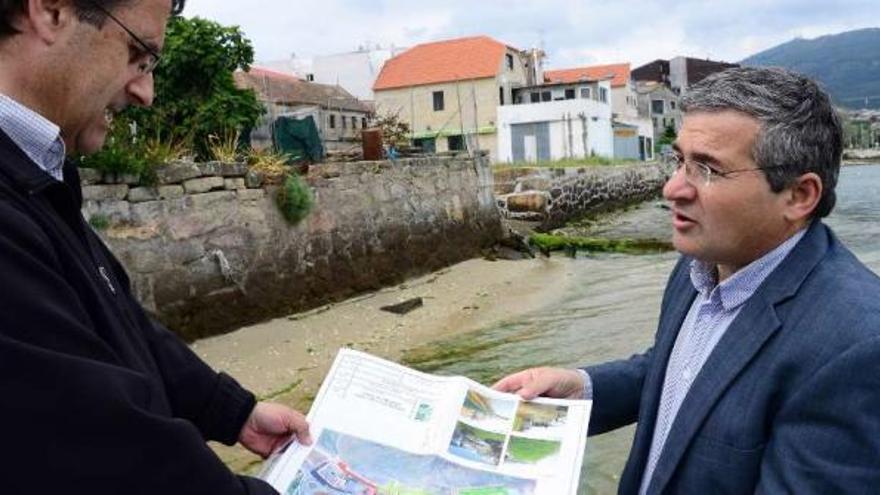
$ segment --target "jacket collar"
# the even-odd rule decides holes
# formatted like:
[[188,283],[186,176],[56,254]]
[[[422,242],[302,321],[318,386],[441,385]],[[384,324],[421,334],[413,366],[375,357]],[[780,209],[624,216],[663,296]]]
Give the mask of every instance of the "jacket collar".
[[[768,277],[744,306],[705,363],[684,400],[664,445],[664,449],[656,467],[649,488],[649,493],[661,493],[673,476],[675,469],[709,412],[738,375],[782,325],[774,307],[794,296],[804,281],[825,256],[831,244],[836,242],[830,230],[819,221],[814,221],[804,236],[791,252]],[[671,301],[675,315],[660,324],[667,325],[658,332],[664,337],[658,344],[658,352],[654,365],[655,371],[654,381],[646,384],[644,389],[654,407],[647,412],[651,425],[644,430],[653,430],[663,377],[675,338],[689,307],[688,301],[692,301],[695,294],[692,285],[690,290],[683,290],[681,295]],[[650,445],[651,432],[641,440],[639,455],[643,458],[638,461],[643,467]],[[677,323],[678,327],[668,326]]]
[[[31,160],[1,128],[0,131],[0,174],[7,176],[13,187],[26,195],[32,195],[42,193],[48,188],[60,186],[63,184],[56,180]],[[69,187],[78,208],[82,206],[82,194],[79,175],[77,166],[71,160],[65,160],[63,168],[64,183]]]

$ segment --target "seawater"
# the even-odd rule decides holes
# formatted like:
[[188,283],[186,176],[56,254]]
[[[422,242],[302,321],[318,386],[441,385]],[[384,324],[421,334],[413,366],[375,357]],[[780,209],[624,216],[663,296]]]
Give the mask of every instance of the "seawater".
[[[674,253],[655,255],[607,255],[583,256],[571,261],[565,277],[570,278],[572,289],[566,298],[554,306],[472,333],[430,344],[409,354],[422,357],[413,365],[429,372],[447,375],[466,375],[487,384],[510,372],[532,366],[553,366],[572,367],[626,357],[643,351],[652,344],[663,287],[678,256]],[[837,204],[833,213],[826,221],[849,248],[876,273],[880,273],[880,226],[876,213],[880,208],[880,163],[843,167],[837,188]],[[630,448],[634,426],[588,439],[579,494],[601,494],[614,493]]]

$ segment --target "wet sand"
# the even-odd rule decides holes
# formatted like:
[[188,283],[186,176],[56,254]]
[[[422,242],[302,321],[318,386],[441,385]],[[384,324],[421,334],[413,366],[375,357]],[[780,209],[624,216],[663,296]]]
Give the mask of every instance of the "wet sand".
[[[430,341],[495,325],[502,321],[552,305],[564,297],[573,281],[564,258],[539,258],[516,261],[473,259],[400,285],[300,314],[242,328],[232,333],[195,342],[192,349],[214,368],[231,374],[260,398],[286,404],[306,412],[339,347],[351,347],[397,361],[405,350]],[[260,460],[242,449],[215,445],[215,450],[234,471],[250,473],[258,471]],[[416,297],[422,297],[425,304],[404,316],[381,311],[380,307],[401,302]]]

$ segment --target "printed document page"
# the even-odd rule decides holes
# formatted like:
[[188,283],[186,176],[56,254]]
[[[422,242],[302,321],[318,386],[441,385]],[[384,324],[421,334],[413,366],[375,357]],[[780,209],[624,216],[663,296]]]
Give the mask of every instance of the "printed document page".
[[316,398],[308,416],[315,442],[311,447],[293,444],[267,463],[262,476],[283,495],[314,495],[326,493],[378,495],[416,494],[435,495],[555,495],[576,493],[587,433],[591,401],[544,399],[526,402],[515,395],[497,392],[464,377],[440,377],[422,373],[362,352],[341,349]]

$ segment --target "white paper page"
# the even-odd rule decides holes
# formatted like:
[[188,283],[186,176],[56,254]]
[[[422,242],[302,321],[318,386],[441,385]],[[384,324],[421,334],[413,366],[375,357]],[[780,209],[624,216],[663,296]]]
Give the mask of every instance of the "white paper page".
[[360,352],[343,349],[339,354],[309,413],[315,445],[311,447],[293,446],[263,477],[284,495],[312,495],[320,493],[386,493],[544,495],[576,494],[591,403],[586,401],[542,400],[524,404],[516,395],[499,393],[463,377],[434,377]]

